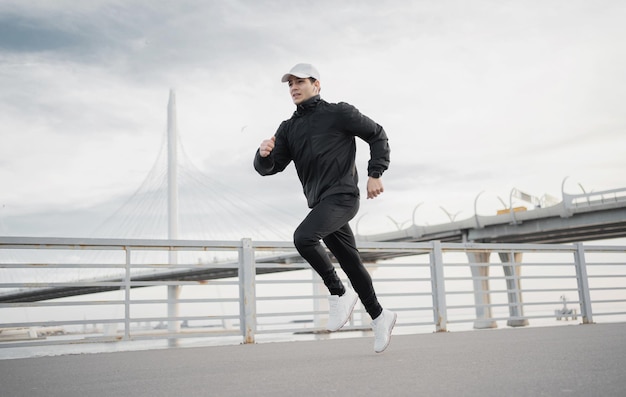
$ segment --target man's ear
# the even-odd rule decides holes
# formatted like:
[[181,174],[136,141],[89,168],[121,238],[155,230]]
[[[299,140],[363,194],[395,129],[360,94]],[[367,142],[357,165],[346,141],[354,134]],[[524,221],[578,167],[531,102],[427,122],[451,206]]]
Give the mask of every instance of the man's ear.
[[317,89],[317,93],[319,94],[321,90],[321,84],[319,80],[316,80],[314,83],[314,85]]

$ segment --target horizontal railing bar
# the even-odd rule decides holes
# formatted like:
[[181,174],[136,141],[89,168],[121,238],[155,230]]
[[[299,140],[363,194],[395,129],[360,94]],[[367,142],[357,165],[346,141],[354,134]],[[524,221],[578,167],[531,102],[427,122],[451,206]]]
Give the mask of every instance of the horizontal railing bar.
[[622,303],[626,304],[626,300],[622,300],[624,299],[620,300],[594,300],[594,304],[598,304],[615,303]]
[[444,261],[445,267],[500,267],[510,265],[529,267],[544,267],[548,266],[561,267],[573,267],[576,263],[569,263],[565,262],[561,263],[551,263],[547,262],[543,263],[533,262],[530,263],[526,262],[517,262],[513,263],[509,262],[472,262],[466,263],[458,262],[452,263]]
[[364,264],[366,268],[408,268],[412,269],[419,268],[429,268],[431,264],[415,263],[391,263],[379,262],[375,264]]
[[[136,333],[130,335],[130,340],[139,340],[162,339],[196,338],[209,338],[221,336],[240,336],[240,331],[237,329],[222,329],[199,331],[184,329],[185,330],[177,333],[164,332],[160,333]],[[159,330],[163,332],[168,330]]]
[[[540,293],[553,292],[557,293],[570,292],[577,292],[578,290],[574,288],[559,288],[558,290],[554,289],[501,289],[490,289],[488,293],[493,294],[516,293],[522,292],[527,293]],[[459,290],[457,291],[448,291],[447,294],[450,295],[461,295],[474,294],[474,290]]]
[[227,319],[239,319],[238,314],[231,314],[233,315],[205,316],[186,316],[166,317],[168,316],[160,317],[131,317],[130,320],[131,323],[150,322],[156,322],[179,321],[219,321]]
[[[510,307],[523,306],[523,307],[555,305],[562,305],[563,301],[545,301],[541,302],[534,302],[512,303],[502,303],[482,304],[460,305],[449,305],[447,309],[471,309],[475,307]],[[573,305],[579,304],[581,302],[575,301],[567,301],[568,304]]]
[[76,325],[91,324],[95,323],[99,324],[103,324],[124,323],[125,319],[123,317],[118,319],[114,318],[107,318],[88,320],[66,320],[44,321],[21,322],[7,323],[3,323],[1,328],[26,328],[35,326],[44,327],[55,327],[65,325]]
[[594,312],[594,316],[613,316],[622,315],[626,315],[626,312]]
[[612,267],[623,266],[624,264],[625,263],[609,262],[594,262],[590,261],[592,262],[587,262],[587,266],[592,267],[599,267],[601,266],[606,267]]
[[[571,292],[575,292],[579,291],[575,288],[561,288],[557,289],[524,289],[520,291],[526,293],[542,293],[553,292],[558,293]],[[503,290],[502,292],[509,292],[509,290]],[[515,290],[515,293],[516,292],[521,292],[519,291]],[[510,290],[512,293],[514,290]],[[567,301],[570,302],[572,301]]]
[[[28,302],[6,303],[0,303],[0,308],[4,308],[35,307],[47,307],[90,306],[112,306],[125,304],[125,300],[112,300],[108,301],[102,300],[96,301],[81,301],[59,302]],[[164,304],[176,302],[179,303],[223,303],[238,302],[239,298],[207,298],[205,299],[199,298],[197,299],[185,299],[171,300],[163,299],[141,300],[132,300],[132,303],[141,305],[146,304]]]
[[431,282],[431,278],[408,278],[410,277],[404,278],[389,278],[377,277],[375,281],[376,283],[387,282],[426,282],[430,283]]
[[[147,239],[119,239],[97,238],[73,238],[51,237],[26,237],[0,236],[0,247],[9,248],[20,247],[39,248],[37,249],[56,247],[54,248],[81,249],[91,249],[98,250],[110,248],[130,249],[145,248],[158,248],[168,250],[174,248],[183,248],[187,249],[212,247],[219,248],[229,248],[235,250],[242,247],[241,240],[225,241],[212,240],[208,245],[206,240],[169,240]],[[274,242],[271,247],[275,247],[283,245],[281,242]],[[285,249],[290,245],[286,244]]]
[[62,264],[56,263],[0,263],[0,268],[17,268],[28,269],[32,268],[34,270],[49,268],[73,268],[94,269],[125,268],[126,264],[92,264],[66,263]]
[[404,322],[402,323],[396,323],[396,326],[401,327],[423,327],[427,326],[434,327],[434,326],[432,322]]
[[[109,306],[120,305],[126,302],[122,300],[118,300],[104,301],[98,300],[100,301],[83,301],[61,302],[50,302],[46,301],[30,302],[2,303],[0,303],[0,308],[7,308],[14,307],[12,308],[29,307],[52,307],[83,306]],[[132,302],[136,303],[135,301]]]
[[531,280],[535,279],[542,280],[568,279],[574,279],[577,277],[574,275],[565,275],[561,276],[553,275],[548,276],[481,276],[473,277],[469,276],[463,277],[446,277],[445,281],[460,281],[483,280],[517,280],[515,279],[524,280]]
[[[35,288],[50,288],[54,287],[71,288],[75,287],[79,288],[86,287],[123,287],[127,285],[125,281],[112,282],[107,282],[51,282],[47,283],[43,282],[15,283],[8,283],[0,284],[0,288],[18,288],[22,287]],[[213,285],[237,285],[237,282],[222,282],[210,280],[186,281],[132,281],[128,283],[131,287],[151,287],[173,285],[191,285],[205,285],[209,283]]]
[[[257,285],[269,285],[278,284],[276,285],[283,284],[311,284],[311,280],[261,280],[257,279],[256,282]],[[272,275],[267,275],[270,276]]]
[[62,287],[122,287],[125,285],[123,281],[113,282],[107,282],[46,282],[11,283],[6,283],[0,284],[0,288],[39,288]]
[[511,243],[502,244],[500,243],[448,243],[442,242],[441,247],[443,251],[462,252],[482,252],[505,253],[520,252],[524,253],[531,252],[542,252],[546,251],[555,252],[569,252],[573,253],[576,249],[574,245],[554,244],[533,244]]

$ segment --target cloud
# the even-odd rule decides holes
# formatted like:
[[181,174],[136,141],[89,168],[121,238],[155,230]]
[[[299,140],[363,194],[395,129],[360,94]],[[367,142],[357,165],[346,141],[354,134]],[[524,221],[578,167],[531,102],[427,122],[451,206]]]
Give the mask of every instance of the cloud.
[[[0,106],[3,142],[12,142],[0,146],[0,180],[5,187],[0,195],[1,217],[10,218],[13,229],[38,231],[34,219],[69,211],[105,211],[138,188],[150,172],[163,144],[169,88],[175,88],[180,139],[188,158],[205,174],[250,196],[280,204],[299,216],[306,210],[294,169],[268,179],[257,176],[251,166],[252,156],[260,141],[274,133],[280,121],[288,118],[294,108],[278,78],[297,61],[315,62],[322,73],[322,96],[329,101],[347,101],[384,126],[391,139],[392,165],[385,177],[387,190],[381,199],[364,201],[362,210],[370,213],[361,224],[362,228],[375,210],[401,220],[421,201],[420,213],[431,204],[437,214],[440,202],[451,212],[471,210],[475,196],[485,189],[505,196],[512,187],[556,194],[565,175],[598,189],[624,187],[623,130],[626,123],[622,110],[626,97],[623,71],[626,67],[625,28],[626,7],[619,0],[596,3],[549,2],[468,2],[318,1],[315,7],[294,7],[293,2],[215,1],[182,0],[171,4],[146,0],[40,1],[6,1],[0,4]],[[359,145],[359,165],[363,177],[368,147]],[[54,234],[54,219],[44,228]],[[23,227],[14,226],[23,215]]]

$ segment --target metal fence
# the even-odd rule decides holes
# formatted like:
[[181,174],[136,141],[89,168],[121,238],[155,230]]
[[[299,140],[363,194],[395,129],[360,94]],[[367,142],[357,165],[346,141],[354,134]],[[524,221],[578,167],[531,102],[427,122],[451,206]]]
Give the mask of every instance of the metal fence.
[[[327,312],[327,293],[319,279],[297,255],[292,244],[287,242],[227,241],[136,240],[0,237],[0,349],[78,344],[161,342],[171,346],[187,343],[251,343],[269,340],[360,335],[369,331],[369,316],[358,308],[342,332],[329,334],[324,331]],[[447,243],[435,241],[427,243],[360,243],[359,248],[373,277],[379,299],[384,306],[398,312],[397,333],[437,332],[508,326],[558,325],[567,323],[620,322],[626,320],[626,246],[567,244],[562,245]]]

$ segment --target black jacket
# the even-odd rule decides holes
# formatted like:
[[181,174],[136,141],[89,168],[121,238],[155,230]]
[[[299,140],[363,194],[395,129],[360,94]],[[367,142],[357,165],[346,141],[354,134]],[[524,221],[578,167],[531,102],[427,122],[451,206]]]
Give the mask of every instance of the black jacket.
[[376,172],[382,174],[388,167],[390,160],[390,152],[387,136],[382,127],[361,113],[353,106],[346,103],[329,103],[323,100],[317,95],[299,105],[290,119],[282,122],[275,135],[275,146],[270,155],[264,158],[257,151],[254,161],[254,167],[260,175],[270,175],[283,171],[292,160],[294,163],[310,208],[314,207],[321,200],[328,195],[346,193],[359,197],[358,176],[355,164],[356,146],[355,135],[368,143],[370,147],[370,159],[368,163],[368,176]]

